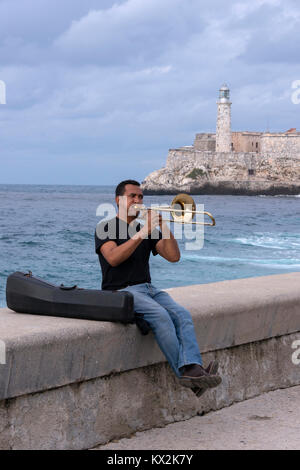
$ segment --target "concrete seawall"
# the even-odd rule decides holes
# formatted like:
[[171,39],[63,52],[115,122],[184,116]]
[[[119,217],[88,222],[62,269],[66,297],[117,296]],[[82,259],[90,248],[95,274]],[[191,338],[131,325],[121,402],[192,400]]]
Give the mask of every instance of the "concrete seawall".
[[5,350],[5,361],[0,359],[0,449],[85,449],[143,430],[186,419],[201,413],[221,408],[267,391],[300,384],[300,365],[293,358],[297,357],[296,341],[300,341],[300,272],[169,289],[170,295],[192,313],[199,344],[205,364],[214,357],[218,360],[223,381],[219,387],[207,392],[199,399],[189,390],[180,386],[154,340],[152,333],[144,338],[134,325],[123,325],[110,323],[19,314],[7,309],[0,309],[0,341]]

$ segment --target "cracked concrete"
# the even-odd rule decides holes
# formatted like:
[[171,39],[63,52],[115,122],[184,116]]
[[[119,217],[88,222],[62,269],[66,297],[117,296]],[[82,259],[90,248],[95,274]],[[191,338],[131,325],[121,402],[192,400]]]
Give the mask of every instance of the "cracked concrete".
[[221,450],[300,450],[300,386],[290,387],[290,388],[275,390],[216,411],[209,412],[203,416],[197,416],[182,422],[172,423],[163,428],[157,428],[142,432],[138,432],[130,438],[126,438],[97,447],[93,450]]

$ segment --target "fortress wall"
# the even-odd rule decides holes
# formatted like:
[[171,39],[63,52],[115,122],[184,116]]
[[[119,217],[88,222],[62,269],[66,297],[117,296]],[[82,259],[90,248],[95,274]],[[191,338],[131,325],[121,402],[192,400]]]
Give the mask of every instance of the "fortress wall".
[[239,165],[247,168],[252,165],[253,165],[257,158],[257,154],[250,152],[223,152],[201,151],[195,149],[193,147],[186,149],[170,149],[168,155],[166,167],[171,170],[175,170],[188,163],[193,163],[194,165],[215,166],[224,167],[232,165]]
[[[231,132],[231,139],[233,146],[233,152],[238,153],[242,152],[247,153],[252,152],[265,154],[274,153],[279,158],[283,156],[299,156],[300,152],[300,133],[290,134],[270,134],[259,132]],[[196,135],[193,146],[195,151],[216,151],[215,134],[200,133]]]
[[300,134],[288,134],[290,135],[280,134],[275,135],[273,134],[263,134],[261,138],[261,152],[263,155],[270,154],[276,154],[276,157],[289,157],[293,156],[300,159]]
[[200,170],[212,178],[216,178],[219,176],[226,176],[226,178],[230,179],[230,177],[246,179],[248,178],[248,170],[256,168],[257,164],[257,154],[248,152],[232,152],[228,153],[222,152],[217,152],[199,151],[192,148],[187,150],[179,150],[181,149],[170,150],[167,161],[166,170],[168,172],[176,179],[176,173],[180,172],[180,175],[187,174],[195,169]]
[[232,135],[233,151],[236,152],[254,152],[259,153],[260,151],[260,138],[262,133],[254,133],[236,132],[232,132],[231,137]]
[[196,134],[194,142],[194,146],[193,144],[195,150],[206,151],[213,151],[213,153],[216,149],[216,138],[215,134],[201,133],[203,134]]
[[207,392],[199,399],[188,389],[180,385],[159,349],[152,334],[143,337],[134,325],[124,325],[113,323],[19,314],[7,309],[0,309],[0,337],[6,353],[0,362],[0,449],[87,449],[120,437],[129,436],[135,432],[179,421],[247,399],[268,391],[300,384],[300,273],[277,275],[174,288],[168,290],[171,296],[191,312],[195,326],[196,334],[205,365],[214,358],[219,361],[219,370],[223,380],[220,386]]
[[254,175],[257,180],[274,181],[296,181],[300,179],[300,170],[299,159],[295,156],[275,156],[274,153],[266,154],[261,154],[253,152],[229,152],[231,153],[218,152],[198,151],[192,147],[187,149],[172,149],[169,151],[166,168],[161,174],[156,176],[157,181],[164,178],[167,173],[168,179],[175,185],[180,184],[180,182],[195,170],[202,173],[202,180],[206,178],[212,181],[225,180],[246,180],[251,179]]

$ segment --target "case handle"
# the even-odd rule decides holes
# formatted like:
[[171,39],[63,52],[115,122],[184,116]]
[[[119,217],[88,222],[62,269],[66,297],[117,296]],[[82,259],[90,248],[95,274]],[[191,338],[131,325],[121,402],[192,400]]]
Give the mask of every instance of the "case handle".
[[60,287],[60,289],[65,290],[73,290],[77,288],[77,285],[72,286],[68,287],[69,286],[64,286],[64,284],[61,284]]

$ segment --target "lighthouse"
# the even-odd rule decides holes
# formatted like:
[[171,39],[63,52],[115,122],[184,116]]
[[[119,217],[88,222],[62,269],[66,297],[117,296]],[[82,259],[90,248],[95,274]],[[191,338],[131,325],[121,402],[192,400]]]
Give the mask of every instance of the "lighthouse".
[[228,87],[225,83],[219,90],[219,99],[217,102],[218,107],[217,116],[216,139],[216,152],[231,152],[231,112],[230,91]]

